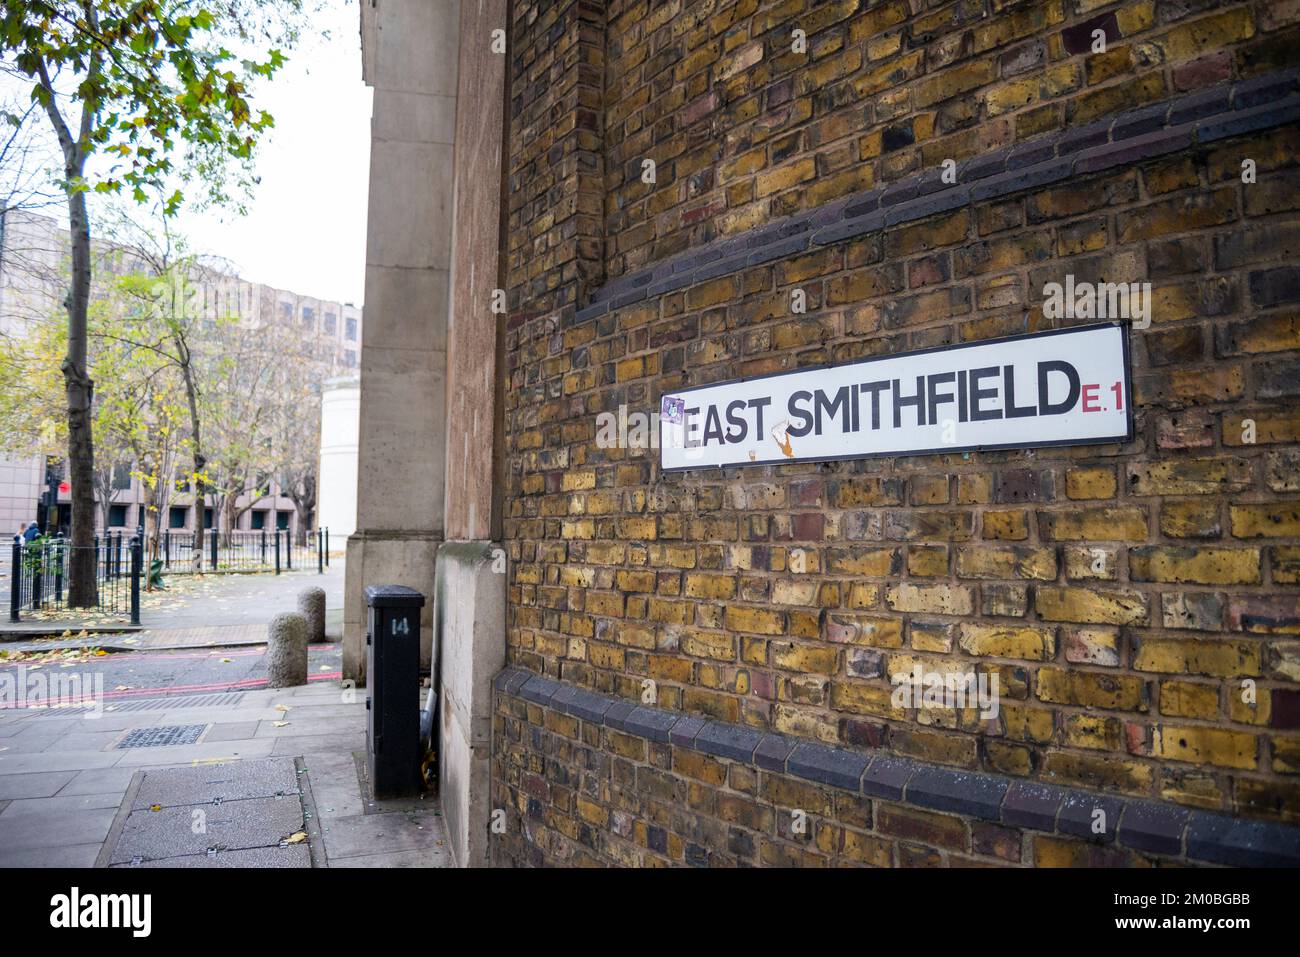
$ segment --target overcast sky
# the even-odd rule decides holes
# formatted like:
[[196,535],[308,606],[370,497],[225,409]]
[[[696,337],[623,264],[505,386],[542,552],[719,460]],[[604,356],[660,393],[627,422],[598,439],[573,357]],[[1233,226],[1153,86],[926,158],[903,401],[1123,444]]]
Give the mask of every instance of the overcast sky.
[[248,215],[181,213],[179,225],[196,249],[232,260],[243,277],[305,295],[363,305],[371,89],[362,83],[357,0],[330,0],[321,25],[330,37],[306,36],[282,71],[260,89],[255,103],[275,117],[275,128],[257,150],[257,171],[262,180],[247,204]]

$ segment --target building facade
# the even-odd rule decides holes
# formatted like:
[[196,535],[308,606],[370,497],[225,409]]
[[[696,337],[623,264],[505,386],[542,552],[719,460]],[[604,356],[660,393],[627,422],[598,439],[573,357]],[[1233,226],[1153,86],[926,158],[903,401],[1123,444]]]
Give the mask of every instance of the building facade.
[[[232,275],[204,273],[195,283],[204,306],[216,314],[238,316],[241,322],[257,328],[271,323],[300,336],[320,359],[322,378],[358,375],[363,310],[353,304],[327,301],[240,279]],[[67,226],[55,218],[22,211],[8,211],[0,220],[0,336],[22,338],[34,325],[58,314],[65,293],[68,256]],[[47,528],[48,478],[45,458],[12,451],[0,454],[0,529],[16,529],[19,523],[37,521]],[[130,533],[144,524],[146,492],[140,479],[132,475],[129,463],[116,464],[108,507],[98,510],[97,528]],[[271,480],[264,495],[241,494],[236,500],[237,530],[282,529],[301,530],[296,503]],[[181,487],[172,497],[160,529],[193,531],[201,521],[206,529],[221,523],[210,500],[200,509],[191,492]],[[98,241],[93,245],[99,277],[123,275],[139,265],[137,250]],[[70,521],[70,493],[59,489],[56,527],[65,528]],[[62,478],[61,463],[52,462],[55,489]]]
[[360,383],[358,377],[340,377],[325,381],[321,397],[320,454],[317,519],[319,526],[330,529],[333,545],[343,548],[348,537],[355,531],[358,477],[357,466]]
[[[1294,863],[1300,860],[1300,333],[1299,10],[1290,4],[1072,0],[766,2],[762,0],[491,0],[362,8],[367,78],[376,88],[359,467],[429,477],[405,516],[391,511],[389,479],[362,483],[350,560],[344,671],[364,678],[362,585],[396,581],[429,593],[426,659],[440,658],[442,797],[457,862],[506,865],[1096,865]],[[658,447],[600,439],[602,416],[658,415],[684,389],[1092,325],[1102,318],[1121,323],[1134,433],[1115,441],[665,471]],[[921,693],[931,677],[968,676],[997,689],[995,709]],[[1053,303],[1053,289],[1125,284],[1109,315]]]

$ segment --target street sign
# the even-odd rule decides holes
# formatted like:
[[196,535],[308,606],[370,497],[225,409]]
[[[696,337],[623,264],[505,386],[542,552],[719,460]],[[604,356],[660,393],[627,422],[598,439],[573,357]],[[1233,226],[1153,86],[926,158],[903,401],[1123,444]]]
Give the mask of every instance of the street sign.
[[1131,378],[1126,327],[1118,323],[1107,323],[926,350],[675,391],[660,397],[660,463],[664,470],[836,460],[878,456],[1121,442],[1132,438]]

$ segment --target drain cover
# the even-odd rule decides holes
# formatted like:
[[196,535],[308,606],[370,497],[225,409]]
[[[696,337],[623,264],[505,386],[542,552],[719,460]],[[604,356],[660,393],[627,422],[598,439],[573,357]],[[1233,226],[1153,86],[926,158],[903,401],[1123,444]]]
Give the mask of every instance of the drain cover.
[[116,745],[117,749],[159,747],[192,744],[197,741],[207,726],[206,724],[163,726],[135,729],[131,731]]

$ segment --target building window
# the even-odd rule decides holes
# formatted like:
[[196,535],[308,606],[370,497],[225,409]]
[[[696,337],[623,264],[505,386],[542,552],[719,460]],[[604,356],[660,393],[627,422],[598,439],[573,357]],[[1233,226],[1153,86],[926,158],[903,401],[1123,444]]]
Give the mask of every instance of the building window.
[[332,336],[337,334],[337,321],[336,316],[332,311],[325,313],[325,333]]
[[116,528],[126,527],[127,523],[127,505],[114,504],[110,506],[109,513],[109,526]]
[[289,527],[290,512],[278,511],[276,514],[276,526],[278,530],[287,530]]
[[314,327],[315,322],[314,313],[314,308],[305,306],[302,309],[302,323],[303,327]]
[[344,353],[344,365],[348,368],[356,368],[356,352],[349,350]]
[[131,469],[129,465],[117,465],[113,467],[112,484],[113,490],[128,490],[131,485]]
[[211,529],[213,522],[213,508],[204,508],[203,513],[204,511],[203,525],[204,529]]
[[264,530],[266,527],[266,510],[255,510],[251,512],[251,530]]
[[357,341],[357,319],[354,317],[347,317],[345,323],[345,336],[348,341]]
[[169,509],[169,528],[174,529],[185,529],[188,509],[185,507],[172,506]]
[[294,303],[286,302],[279,303],[281,316],[285,320],[292,320],[294,315]]

